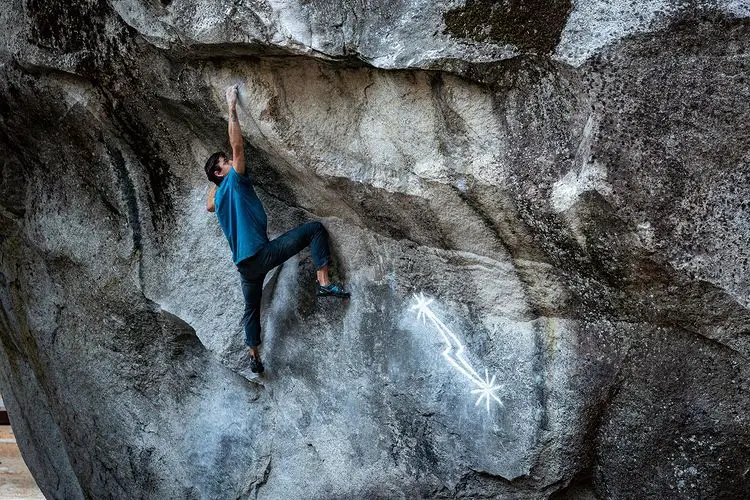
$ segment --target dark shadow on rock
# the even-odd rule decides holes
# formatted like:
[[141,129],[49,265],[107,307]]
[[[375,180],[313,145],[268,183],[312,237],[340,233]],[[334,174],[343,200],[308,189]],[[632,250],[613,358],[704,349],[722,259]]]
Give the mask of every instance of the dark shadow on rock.
[[572,7],[572,0],[467,0],[466,5],[449,11],[443,15],[446,27],[445,32],[455,36],[485,42],[507,43],[516,45],[520,50],[535,51],[545,54],[552,52],[558,43]]
[[394,193],[346,178],[330,178],[327,183],[327,188],[339,193],[346,205],[364,219],[367,223],[368,228],[394,239],[407,239],[420,244],[449,249],[452,245],[446,234],[440,230],[441,226],[433,213],[433,209],[427,199],[399,193]]
[[598,435],[594,470],[596,491],[604,498],[615,496],[642,498],[649,496],[665,498],[746,498],[750,493],[750,483],[746,478],[750,455],[750,427],[748,420],[750,401],[747,397],[750,379],[745,357],[726,353],[702,337],[674,328],[655,328],[632,346],[629,361],[620,374],[615,394],[605,409]]

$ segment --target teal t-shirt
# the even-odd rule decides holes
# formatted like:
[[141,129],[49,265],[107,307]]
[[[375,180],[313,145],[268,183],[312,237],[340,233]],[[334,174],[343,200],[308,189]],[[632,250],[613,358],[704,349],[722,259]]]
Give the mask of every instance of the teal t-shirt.
[[268,241],[267,232],[267,216],[249,178],[238,173],[232,167],[228,174],[217,188],[215,195],[215,211],[220,225],[231,247],[234,263],[237,264],[244,259],[253,256]]

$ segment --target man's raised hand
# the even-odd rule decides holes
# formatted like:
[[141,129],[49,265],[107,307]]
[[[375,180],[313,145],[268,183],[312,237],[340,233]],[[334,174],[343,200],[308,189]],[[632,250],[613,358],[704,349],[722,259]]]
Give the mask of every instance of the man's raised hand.
[[227,103],[229,108],[232,109],[236,106],[238,89],[238,85],[230,85],[226,90],[226,97]]

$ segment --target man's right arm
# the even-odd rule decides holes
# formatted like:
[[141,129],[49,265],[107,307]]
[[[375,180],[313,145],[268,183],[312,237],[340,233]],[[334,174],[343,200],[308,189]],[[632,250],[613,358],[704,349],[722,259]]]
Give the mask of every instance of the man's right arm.
[[212,212],[216,211],[215,210],[215,202],[214,204],[215,198],[216,186],[215,184],[211,184],[209,191],[207,200],[206,205],[207,211]]
[[238,91],[237,86],[232,86],[227,89],[226,95],[229,112],[229,119],[228,132],[232,153],[234,168],[237,173],[241,175],[245,175],[245,168],[244,145],[236,109],[237,93]]

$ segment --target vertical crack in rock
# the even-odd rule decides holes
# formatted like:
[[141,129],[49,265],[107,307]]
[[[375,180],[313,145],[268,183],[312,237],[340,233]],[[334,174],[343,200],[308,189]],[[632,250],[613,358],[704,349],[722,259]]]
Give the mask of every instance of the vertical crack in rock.
[[[140,107],[132,101],[127,101],[127,106],[112,104],[108,103],[109,115],[123,133],[130,150],[144,168],[148,181],[146,185],[148,189],[148,194],[147,198],[151,220],[157,235],[166,230],[174,220],[174,203],[172,198],[173,180],[169,165],[163,158],[164,153],[161,147],[148,132],[149,128],[137,115],[140,111]],[[125,201],[130,204],[129,198]]]
[[8,283],[6,275],[0,271],[0,341],[2,342],[5,353],[11,363],[14,363],[14,358],[22,352],[13,332],[18,332],[17,322],[15,318],[14,309],[10,291],[10,283]]
[[122,192],[122,199],[127,208],[127,221],[131,229],[133,241],[133,250],[136,255],[142,254],[142,239],[140,218],[137,194],[123,157],[122,152],[115,148],[107,148]]
[[272,466],[272,457],[270,456],[266,458],[267,462],[263,470],[260,478],[253,481],[245,495],[238,496],[236,500],[240,500],[242,498],[252,498],[253,500],[257,500],[260,490],[267,482],[271,472]]

